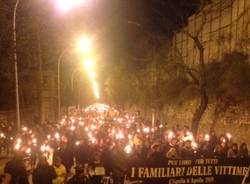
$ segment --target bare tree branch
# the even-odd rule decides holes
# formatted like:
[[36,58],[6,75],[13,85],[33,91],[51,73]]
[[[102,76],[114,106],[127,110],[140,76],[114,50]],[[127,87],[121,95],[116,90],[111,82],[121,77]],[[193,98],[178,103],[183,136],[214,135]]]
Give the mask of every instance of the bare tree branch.
[[237,21],[243,17],[248,11],[249,9],[250,11],[250,5],[244,9],[239,15],[235,21]]
[[191,33],[184,29],[181,30],[181,32],[185,34],[195,41],[196,43],[195,39],[196,41],[202,31],[205,24],[206,24],[207,18],[207,11],[206,13],[203,7],[203,10],[199,10],[201,11],[202,20],[201,24],[194,35],[191,34]]
[[201,17],[202,15],[202,21],[200,26],[195,35],[195,37],[198,37],[202,31],[205,24],[207,20],[207,11],[206,13],[204,9],[201,13],[202,13]]
[[184,30],[181,30],[182,33],[187,35],[188,36],[192,39],[194,40],[195,38],[196,37],[187,31],[183,29]]

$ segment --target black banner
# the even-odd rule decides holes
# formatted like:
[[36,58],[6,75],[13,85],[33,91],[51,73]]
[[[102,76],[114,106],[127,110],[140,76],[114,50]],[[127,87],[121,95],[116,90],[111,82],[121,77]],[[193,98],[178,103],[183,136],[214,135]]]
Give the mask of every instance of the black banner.
[[198,159],[174,160],[160,160],[154,163],[147,163],[135,164],[134,166],[130,166],[128,176],[130,177],[130,181],[137,181],[146,184],[199,184],[203,183],[230,184],[241,184],[244,177],[248,174],[249,170],[249,159],[226,159],[204,158]]

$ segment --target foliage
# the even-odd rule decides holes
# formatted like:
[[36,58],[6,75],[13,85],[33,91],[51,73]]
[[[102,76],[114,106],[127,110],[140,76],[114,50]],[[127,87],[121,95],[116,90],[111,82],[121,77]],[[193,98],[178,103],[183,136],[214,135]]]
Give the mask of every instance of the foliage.
[[159,113],[165,105],[181,104],[187,100],[191,100],[197,96],[197,90],[185,71],[185,68],[179,66],[178,61],[169,57],[170,45],[160,41],[154,48],[154,46],[149,38],[147,39],[151,44],[145,43],[145,39],[144,37],[142,46],[146,51],[143,58],[139,58],[127,57],[120,61],[117,65],[115,69],[109,77],[107,84],[109,91],[109,98],[112,98],[112,102],[119,104],[122,106],[135,106],[146,111],[154,109]]
[[133,105],[136,99],[136,89],[134,86],[136,81],[134,80],[133,75],[134,74],[129,73],[129,71],[127,67],[125,61],[121,60],[114,69],[112,73],[113,74],[110,74],[106,82],[106,90],[108,97],[112,103],[116,104],[123,107],[129,105],[127,106]]
[[[46,60],[45,64],[54,66],[54,58],[56,50],[53,41],[55,39],[53,34],[47,35],[44,30],[51,30],[51,26],[46,26],[52,24],[48,22],[47,16],[49,16],[45,10],[45,6],[39,6],[39,1],[32,1],[28,0],[26,1],[20,1],[17,11],[16,22],[17,44],[17,51],[18,71],[20,95],[21,104],[21,108],[32,108],[38,105],[38,92],[37,92],[39,80],[38,74],[39,64],[39,49],[38,44],[41,44],[42,59]],[[16,2],[15,0],[3,1],[0,7],[0,24],[5,26],[1,26],[0,37],[1,44],[0,47],[0,76],[2,85],[1,86],[1,96],[4,96],[4,94],[9,93],[10,99],[4,98],[0,99],[3,103],[3,109],[15,107],[15,97],[14,99],[15,91],[14,71],[13,46],[13,16],[14,6]],[[47,21],[47,25],[43,23]],[[40,41],[38,38],[40,36]]]
[[226,112],[233,108],[238,106],[242,106],[248,108],[250,104],[249,103],[250,97],[249,93],[250,87],[250,65],[248,61],[248,56],[243,54],[239,52],[234,52],[229,54],[225,54],[224,58],[220,62],[216,62],[210,63],[207,67],[207,73],[209,73],[208,78],[208,93],[211,99],[211,103],[215,104],[214,116],[213,120],[212,129],[215,127],[217,122],[226,115]]

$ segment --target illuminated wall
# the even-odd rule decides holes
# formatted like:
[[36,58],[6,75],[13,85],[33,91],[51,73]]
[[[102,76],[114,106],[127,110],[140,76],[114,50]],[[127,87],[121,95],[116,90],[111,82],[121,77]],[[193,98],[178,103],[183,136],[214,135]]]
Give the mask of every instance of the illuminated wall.
[[[214,0],[208,5],[207,5],[203,11],[206,12],[206,21],[199,37],[201,39],[205,49],[205,61],[208,62],[218,61],[222,58],[225,53],[229,53],[233,51],[238,51],[250,54],[250,0]],[[192,65],[198,62],[198,53],[195,47],[193,40],[181,31],[174,35],[173,44],[173,49],[178,51],[181,55],[185,63]],[[191,16],[188,20],[188,25],[183,29],[192,34],[196,33],[202,23],[202,13],[198,13]]]

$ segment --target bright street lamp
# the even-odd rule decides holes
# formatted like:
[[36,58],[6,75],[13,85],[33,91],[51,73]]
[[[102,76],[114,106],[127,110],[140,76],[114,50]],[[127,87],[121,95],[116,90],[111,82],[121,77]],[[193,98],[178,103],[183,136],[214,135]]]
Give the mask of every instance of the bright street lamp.
[[85,67],[87,71],[88,76],[90,79],[92,83],[93,87],[93,91],[96,98],[97,99],[101,98],[100,97],[100,94],[97,82],[96,81],[96,72],[94,70],[94,61],[90,59],[86,59],[84,62]]
[[83,63],[84,67],[86,70],[89,78],[90,78],[92,85],[94,94],[97,100],[98,99],[100,98],[100,94],[98,86],[96,79],[95,64],[94,60],[93,60],[90,58],[85,57],[88,56],[92,53],[92,43],[90,38],[85,36],[83,37],[82,37],[78,40],[77,49],[82,55],[84,58]]
[[66,12],[67,11],[71,10],[71,9],[80,5],[86,2],[86,0],[57,0],[57,4],[58,6],[61,10]]
[[[60,67],[64,56],[69,48],[70,47],[66,47],[61,53],[58,59],[57,64],[57,86],[58,108],[58,118],[60,118],[61,110],[61,97],[60,80]],[[91,40],[86,37],[82,37],[79,41],[77,45],[77,50],[79,50],[81,52],[87,52],[91,50]],[[85,61],[85,65],[88,69],[92,69],[94,65],[93,61],[91,60],[87,60]],[[71,2],[72,1],[60,0],[62,1],[57,1],[59,2],[66,5],[66,4]]]
[[[17,129],[20,129],[21,125],[20,116],[20,108],[19,89],[18,71],[17,52],[17,42],[16,27],[16,23],[17,11],[20,1],[21,0],[16,0],[14,8],[13,19],[13,50],[14,62],[15,82],[15,87],[16,107],[16,117]],[[63,11],[68,11],[75,7],[80,5],[86,2],[86,0],[56,0],[58,7]],[[59,56],[58,63],[58,83],[57,81],[58,89],[58,117],[60,114],[60,108],[61,104],[60,97],[60,64],[65,51]],[[81,51],[87,52],[91,51],[91,42],[90,40],[86,38],[82,38],[81,40],[80,38],[80,47]]]
[[86,59],[85,61],[84,59],[84,64],[87,70],[93,70],[94,68],[94,61],[90,59]]
[[77,48],[79,51],[79,52],[83,53],[87,53],[91,52],[92,48],[92,43],[90,39],[91,38],[85,37],[81,37],[78,42]]
[[94,71],[90,71],[88,74],[90,79],[94,80],[95,78],[96,80],[96,73]]
[[[61,110],[61,97],[60,80],[60,67],[64,56],[69,48],[68,47],[62,51],[58,59],[57,64],[57,87],[58,105],[58,118],[60,118]],[[77,46],[77,50],[78,50],[82,53],[87,53],[91,51],[92,45],[91,40],[86,37],[83,37],[79,39]],[[94,61],[90,59],[88,59],[84,61],[84,63],[85,67],[90,71],[92,71],[94,67]]]
[[98,98],[99,100],[100,96],[98,85],[96,81],[94,80],[92,81],[93,85],[94,94],[97,100]]

